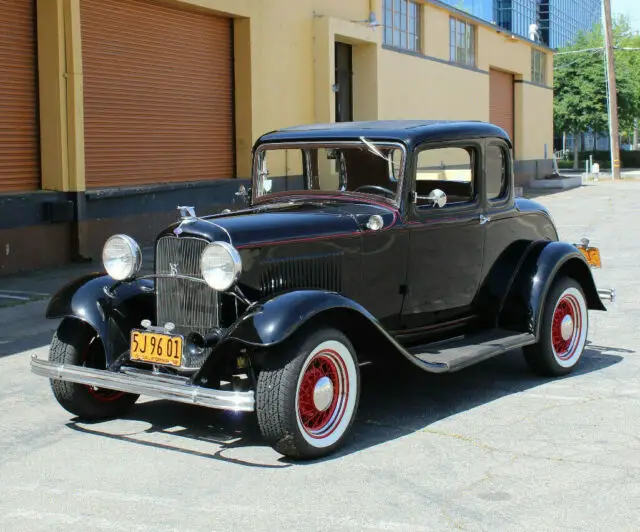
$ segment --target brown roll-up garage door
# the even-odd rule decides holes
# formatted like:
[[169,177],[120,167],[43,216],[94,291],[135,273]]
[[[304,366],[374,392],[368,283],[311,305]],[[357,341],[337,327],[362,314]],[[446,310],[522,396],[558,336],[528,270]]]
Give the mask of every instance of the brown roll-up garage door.
[[34,190],[40,188],[39,138],[37,112],[37,52],[35,10],[35,0],[0,0],[0,192],[25,191]]
[[509,135],[513,143],[514,141],[514,80],[513,75],[496,70],[490,69],[490,121],[495,124],[503,128]]
[[144,0],[81,0],[82,45],[84,85],[85,153],[87,187],[103,187],[203,180],[234,177],[232,56],[232,20],[198,12],[186,11]]

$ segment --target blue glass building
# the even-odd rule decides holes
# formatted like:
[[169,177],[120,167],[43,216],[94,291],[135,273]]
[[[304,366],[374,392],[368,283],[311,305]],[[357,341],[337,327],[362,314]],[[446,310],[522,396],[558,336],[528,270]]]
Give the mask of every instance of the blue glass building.
[[570,43],[580,31],[589,31],[601,19],[602,0],[439,0],[443,3],[501,27],[523,37],[539,41],[553,48],[560,48]]

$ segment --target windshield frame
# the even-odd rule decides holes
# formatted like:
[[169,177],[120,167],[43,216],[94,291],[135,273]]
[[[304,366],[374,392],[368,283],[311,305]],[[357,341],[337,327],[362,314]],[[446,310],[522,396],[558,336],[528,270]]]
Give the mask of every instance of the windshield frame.
[[[396,148],[401,150],[402,158],[397,178],[397,184],[395,197],[391,198],[372,193],[334,190],[303,190],[274,193],[268,193],[257,197],[257,190],[262,187],[264,176],[261,175],[259,166],[261,162],[263,151],[280,149],[331,148],[343,148],[348,147],[369,150],[361,140],[357,139],[342,141],[327,140],[299,141],[286,141],[266,142],[258,146],[254,152],[252,164],[252,176],[251,199],[252,204],[259,204],[269,202],[283,197],[308,196],[321,195],[322,193],[337,197],[354,198],[364,197],[383,201],[399,208],[401,204],[401,200],[404,189],[405,176],[407,161],[407,148],[404,143],[398,141],[378,140],[367,138],[367,140],[376,146]],[[372,152],[371,157],[377,157]]]

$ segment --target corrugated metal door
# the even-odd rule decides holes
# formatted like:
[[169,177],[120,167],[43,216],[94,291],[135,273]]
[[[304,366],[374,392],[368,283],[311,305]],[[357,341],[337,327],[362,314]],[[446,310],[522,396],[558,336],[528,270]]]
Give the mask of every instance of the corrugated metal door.
[[513,75],[496,70],[490,69],[490,121],[495,124],[503,128],[509,135],[513,143],[514,141],[514,80]]
[[232,29],[231,20],[198,12],[184,11],[145,0],[81,0],[81,13],[83,57],[86,179],[87,187],[122,186],[234,177]]
[[40,183],[39,140],[37,109],[37,52],[35,11],[35,0],[0,0],[0,192],[39,190]]

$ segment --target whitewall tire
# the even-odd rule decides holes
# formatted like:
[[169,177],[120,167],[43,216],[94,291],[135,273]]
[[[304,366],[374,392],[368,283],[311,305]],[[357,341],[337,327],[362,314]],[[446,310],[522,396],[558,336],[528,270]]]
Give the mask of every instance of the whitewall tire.
[[300,459],[318,458],[330,453],[342,444],[354,420],[358,405],[360,386],[357,357],[349,340],[339,330],[324,328],[308,334],[300,333],[288,341],[279,349],[269,354],[269,364],[259,372],[256,394],[256,406],[258,421],[263,437],[279,452],[289,457]]
[[588,307],[584,293],[579,283],[572,278],[562,277],[555,281],[546,298],[540,327],[540,338],[537,344],[524,348],[525,357],[530,366],[537,372],[544,375],[557,376],[567,374],[577,365],[581,358],[586,344],[588,331]]

